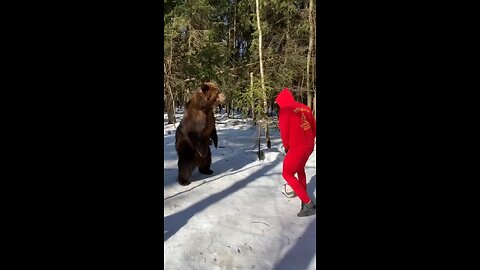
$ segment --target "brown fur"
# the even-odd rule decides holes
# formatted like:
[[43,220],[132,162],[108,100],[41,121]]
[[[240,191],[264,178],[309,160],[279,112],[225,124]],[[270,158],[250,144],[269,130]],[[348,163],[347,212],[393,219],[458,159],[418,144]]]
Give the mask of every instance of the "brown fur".
[[213,107],[224,101],[225,97],[220,91],[217,85],[212,83],[205,83],[195,92],[190,100],[186,103],[184,116],[176,131],[176,147],[178,158],[178,165],[179,171],[178,182],[182,185],[189,185],[191,175],[194,169],[198,167],[200,172],[204,174],[211,174],[214,172],[210,169],[211,163],[211,152],[209,146],[210,137],[214,142],[216,148],[218,144],[218,139],[215,127],[215,120],[213,111]]
[[188,132],[194,132],[199,134],[205,129],[206,123],[206,114],[205,109],[207,105],[207,99],[205,95],[200,91],[196,91],[189,102],[188,108],[186,110],[183,118],[181,123],[186,123],[182,127],[185,134]]

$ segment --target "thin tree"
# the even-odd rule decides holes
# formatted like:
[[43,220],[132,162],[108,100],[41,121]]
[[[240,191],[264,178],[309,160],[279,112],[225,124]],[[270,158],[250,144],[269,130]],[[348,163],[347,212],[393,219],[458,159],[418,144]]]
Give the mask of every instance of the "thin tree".
[[259,53],[260,75],[262,92],[263,106],[263,116],[265,120],[265,130],[266,140],[268,148],[271,146],[269,133],[268,126],[268,118],[267,114],[268,110],[267,103],[267,98],[265,85],[264,74],[263,66],[262,51],[262,34],[260,22],[260,17],[259,0],[256,0],[256,13],[257,21],[258,33],[259,37],[258,39],[259,45],[258,43]]
[[[313,71],[312,78],[312,87],[314,91],[313,106],[314,118],[316,121],[316,109],[317,111],[316,104],[317,101],[316,96],[316,83],[315,85],[316,79],[316,71],[315,67],[316,61],[316,53],[317,49],[316,44],[316,28],[315,26],[314,37],[315,35],[314,44],[314,48],[315,48],[313,52],[314,54],[314,59],[312,64],[313,68],[312,73]],[[316,16],[314,13],[313,20],[313,25],[316,25]]]
[[309,0],[309,24],[310,28],[309,43],[307,58],[307,78],[306,82],[307,100],[307,104],[311,109],[312,107],[312,94],[310,90],[310,84],[311,78],[310,73],[311,57],[313,49],[313,42],[314,30],[312,13],[313,9],[313,0]]
[[[314,92],[313,93],[313,105],[312,109],[314,118],[316,121],[316,112],[317,108],[316,105],[317,101],[316,96],[316,83],[315,85],[316,80],[315,63],[315,61],[313,61],[312,65],[314,68],[313,67],[312,80],[312,87]],[[316,59],[316,57],[313,58]],[[316,49],[316,46],[315,47]]]
[[263,64],[262,55],[262,34],[260,22],[259,0],[256,0],[256,15],[257,19],[258,35],[259,35],[258,39],[259,45],[258,43],[259,53],[260,74],[261,81],[262,93],[264,109],[264,114],[268,113],[267,112],[267,102],[265,85],[264,78]]
[[167,61],[168,65],[168,69],[164,62],[165,84],[165,85],[168,90],[167,101],[167,110],[168,124],[174,124],[174,128],[175,126],[175,107],[174,96],[172,90],[172,79],[171,81],[172,75],[173,43],[174,27],[175,21],[175,17],[172,18],[172,23],[170,41],[170,53],[169,57]]

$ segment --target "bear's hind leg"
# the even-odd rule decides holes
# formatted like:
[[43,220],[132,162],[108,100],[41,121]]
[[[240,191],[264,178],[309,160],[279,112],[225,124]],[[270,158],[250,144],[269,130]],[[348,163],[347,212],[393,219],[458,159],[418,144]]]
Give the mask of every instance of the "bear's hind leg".
[[190,147],[188,143],[182,141],[177,149],[179,149],[178,154],[178,171],[179,169],[178,180],[179,184],[183,186],[189,185],[191,183],[190,178],[194,169],[195,165],[195,150]]
[[199,165],[198,163],[199,171],[200,173],[208,175],[213,174],[213,172],[210,168],[212,160],[211,159],[211,151],[209,147],[208,146],[208,151],[206,156],[202,158],[203,157],[199,157]]
[[191,183],[190,178],[192,174],[194,162],[193,160],[187,160],[183,158],[180,158],[178,162],[179,175],[178,176],[178,181],[180,185],[185,186],[189,185]]

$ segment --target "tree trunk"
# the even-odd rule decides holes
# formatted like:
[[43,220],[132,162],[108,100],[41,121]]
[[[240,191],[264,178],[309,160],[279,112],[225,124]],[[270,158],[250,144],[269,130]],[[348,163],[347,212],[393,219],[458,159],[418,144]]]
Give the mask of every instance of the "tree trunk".
[[175,17],[173,18],[170,45],[170,55],[168,61],[169,64],[168,69],[164,64],[164,72],[167,74],[166,79],[166,86],[169,91],[167,92],[169,92],[167,96],[167,110],[168,124],[173,124],[175,128],[175,109],[174,98],[171,85],[172,68],[173,56],[173,33]]
[[260,72],[261,81],[262,93],[263,105],[264,109],[263,113],[266,114],[267,112],[267,101],[265,85],[264,80],[263,59],[262,61],[262,35],[260,23],[260,21],[259,0],[256,0],[256,11],[257,23],[259,38],[259,52]]
[[260,19],[259,0],[256,0],[256,11],[257,23],[259,38],[259,55],[260,69],[261,85],[262,89],[263,109],[263,117],[265,121],[265,132],[267,147],[270,148],[271,146],[268,124],[268,120],[267,111],[268,113],[267,98],[265,85],[264,78],[263,62],[262,55],[262,34],[261,30]]
[[[312,64],[314,68],[313,69],[313,78],[312,82],[314,91],[314,101],[313,99],[314,105],[313,103],[314,118],[316,121],[316,102],[317,104],[316,93],[317,89],[316,88],[316,71],[315,67],[316,61],[316,49],[317,51],[316,43],[316,39],[315,37],[314,42],[314,49],[315,47],[314,54],[314,59],[315,59]],[[313,16],[313,25],[316,25],[316,16],[317,15]],[[314,35],[316,36],[316,26],[315,28]]]
[[305,77],[305,73],[302,72],[302,79],[300,83],[299,88],[301,93],[301,97],[300,102],[303,103],[303,84]]
[[309,0],[309,21],[310,29],[309,44],[307,58],[307,78],[306,82],[307,94],[307,104],[311,109],[312,107],[312,93],[310,90],[310,83],[311,79],[310,74],[311,56],[313,48],[313,38],[314,32],[312,15],[313,5],[313,0]]
[[289,33],[290,29],[290,23],[288,19],[287,24],[288,24],[286,32],[286,38],[284,54],[284,63],[285,67],[287,65],[287,61],[289,53],[289,51],[290,37]]
[[169,95],[167,95],[167,105],[166,103],[167,108],[168,124],[174,124],[174,128],[175,126],[175,122],[174,105],[173,98],[171,94],[172,92],[170,86],[168,86],[166,87],[170,89],[169,91]]
[[174,124],[174,128],[175,126],[175,111],[174,100],[171,88],[171,85],[166,66],[165,62],[164,64],[164,71],[167,76],[165,76],[164,91],[164,95],[166,100],[166,104],[165,104],[167,111],[168,124]]
[[236,46],[236,17],[237,13],[236,15],[237,5],[235,0],[234,5],[234,16],[233,33],[233,48],[235,52]]
[[253,72],[250,72],[250,83],[252,96],[251,97],[251,103],[252,117],[254,124],[255,122],[255,108],[254,103],[253,86]]

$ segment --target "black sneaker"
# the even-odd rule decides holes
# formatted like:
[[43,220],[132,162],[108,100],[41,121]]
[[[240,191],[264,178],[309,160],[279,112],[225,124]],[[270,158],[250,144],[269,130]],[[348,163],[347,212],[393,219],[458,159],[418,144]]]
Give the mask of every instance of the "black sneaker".
[[312,215],[316,214],[316,206],[311,200],[310,202],[306,204],[302,202],[301,210],[300,211],[297,215],[299,217],[303,217]]

